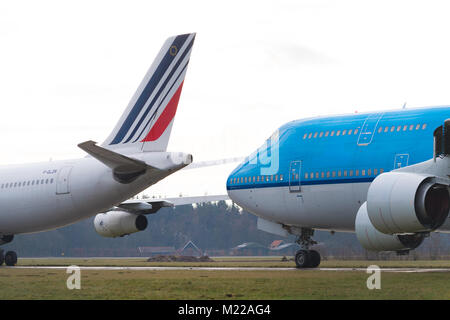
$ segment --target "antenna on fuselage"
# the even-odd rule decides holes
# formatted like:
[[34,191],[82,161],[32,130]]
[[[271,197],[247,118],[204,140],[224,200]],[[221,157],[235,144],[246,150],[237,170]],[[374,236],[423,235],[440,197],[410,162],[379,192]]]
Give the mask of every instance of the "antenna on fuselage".
[[406,109],[406,106],[407,102],[404,102],[403,107],[402,105],[402,109]]

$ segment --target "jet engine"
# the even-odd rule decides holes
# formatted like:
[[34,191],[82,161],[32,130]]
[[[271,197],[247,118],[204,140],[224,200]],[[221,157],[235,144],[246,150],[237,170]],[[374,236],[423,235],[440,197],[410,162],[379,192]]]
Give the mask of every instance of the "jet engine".
[[441,178],[419,174],[400,172],[390,172],[379,175],[370,185],[367,196],[367,209],[368,217],[377,231],[386,234],[395,234],[425,232],[433,231],[441,226],[445,221],[448,215],[450,206],[450,199],[448,186]]
[[357,238],[361,245],[366,249],[372,251],[406,251],[414,249],[420,245],[423,241],[425,236],[423,233],[408,234],[394,235],[381,233],[374,227],[369,218],[367,208],[367,203],[365,202],[358,211],[355,222],[355,229]]
[[107,237],[119,237],[133,233],[145,230],[148,224],[147,218],[143,215],[137,215],[122,211],[109,211],[109,212],[97,214],[94,220],[94,225],[96,232],[102,236]]

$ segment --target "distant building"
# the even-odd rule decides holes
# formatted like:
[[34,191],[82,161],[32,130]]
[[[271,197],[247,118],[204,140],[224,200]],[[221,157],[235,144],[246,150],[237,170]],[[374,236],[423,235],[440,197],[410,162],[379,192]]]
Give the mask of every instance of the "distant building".
[[203,251],[195,245],[192,241],[188,241],[183,248],[177,250],[177,255],[188,256],[193,256],[200,257],[204,255]]
[[231,249],[231,253],[232,255],[243,256],[258,256],[267,255],[270,249],[258,243],[252,242],[247,242],[249,243],[244,243],[237,246]]
[[300,245],[296,243],[286,243],[282,240],[276,240],[271,243],[270,248],[270,254],[275,255],[295,255],[296,252],[300,249]]
[[142,256],[146,256],[163,255],[175,255],[176,251],[174,247],[138,247],[138,251],[141,257]]

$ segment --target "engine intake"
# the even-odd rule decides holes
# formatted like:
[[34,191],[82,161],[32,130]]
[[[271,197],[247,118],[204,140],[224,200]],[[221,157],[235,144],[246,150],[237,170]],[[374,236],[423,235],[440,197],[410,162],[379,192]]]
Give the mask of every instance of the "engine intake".
[[447,185],[439,183],[438,178],[434,177],[411,173],[399,172],[390,172],[382,174],[375,179],[369,188],[367,199],[367,210],[369,219],[375,228],[380,232],[386,234],[394,234],[424,232],[432,231],[440,227],[445,221],[448,215],[450,206],[450,197]]
[[97,214],[94,220],[94,225],[96,232],[102,236],[107,237],[119,237],[133,233],[145,230],[148,224],[147,218],[143,215],[139,215],[133,214],[123,211],[109,211],[109,212]]

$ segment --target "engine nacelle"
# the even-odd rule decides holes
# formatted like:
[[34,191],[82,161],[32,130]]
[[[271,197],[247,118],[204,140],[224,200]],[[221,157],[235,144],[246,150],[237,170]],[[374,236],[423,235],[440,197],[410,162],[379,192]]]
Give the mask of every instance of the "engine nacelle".
[[396,235],[386,234],[380,232],[374,227],[369,218],[367,210],[367,203],[365,202],[358,211],[355,222],[355,228],[357,239],[364,248],[371,251],[403,251],[415,249],[417,247],[423,242],[425,235],[420,233]]
[[389,234],[427,232],[439,228],[445,221],[448,215],[450,206],[450,198],[447,185],[439,183],[439,179],[435,177],[411,173],[399,172],[390,172],[379,175],[371,184],[368,191],[367,200],[367,210],[369,218],[375,228],[382,233]]
[[143,215],[137,215],[122,211],[109,211],[109,212],[97,214],[94,220],[94,225],[96,232],[102,236],[107,237],[118,237],[145,230],[148,224],[147,218]]

